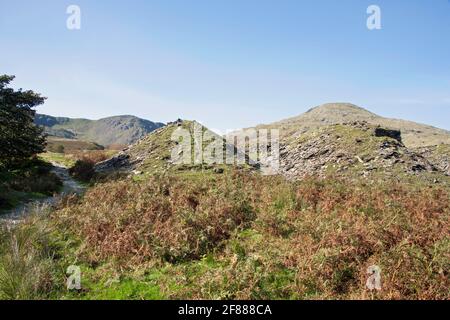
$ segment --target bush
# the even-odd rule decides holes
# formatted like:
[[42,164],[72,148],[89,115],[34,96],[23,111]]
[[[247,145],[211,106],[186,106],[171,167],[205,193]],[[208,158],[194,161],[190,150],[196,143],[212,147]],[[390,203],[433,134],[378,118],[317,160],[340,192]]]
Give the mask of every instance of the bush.
[[93,150],[89,151],[84,151],[74,152],[73,155],[74,158],[88,162],[91,162],[95,164],[106,160],[110,158],[110,151],[98,150]]
[[51,172],[51,165],[36,158],[32,158],[19,164],[12,170],[0,172],[0,208],[9,208],[15,205],[18,196],[26,199],[28,193],[37,193],[45,195],[51,195],[59,190],[62,186],[62,182],[57,175]]
[[95,162],[89,159],[83,158],[85,159],[80,159],[75,162],[74,166],[69,169],[69,172],[72,177],[81,181],[88,182],[94,177],[95,173],[94,167],[95,163]]
[[55,152],[58,153],[64,153],[65,151],[65,149],[63,145],[57,145],[55,148]]

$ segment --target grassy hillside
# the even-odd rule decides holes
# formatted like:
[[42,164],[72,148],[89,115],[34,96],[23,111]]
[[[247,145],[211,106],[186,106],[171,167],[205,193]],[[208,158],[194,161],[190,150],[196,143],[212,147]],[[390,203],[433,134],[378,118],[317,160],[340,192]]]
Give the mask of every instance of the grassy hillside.
[[[226,166],[219,164],[209,165],[203,162],[196,164],[173,164],[172,151],[177,146],[178,142],[172,140],[173,133],[178,129],[183,129],[189,132],[193,135],[195,121],[179,120],[156,130],[110,159],[97,165],[97,171],[107,173],[113,173],[116,171],[131,171],[135,170],[147,173],[160,173],[168,171],[205,170],[225,169]],[[203,139],[202,150],[206,150],[206,148],[213,138],[221,142],[225,151],[227,146],[225,140],[221,137],[202,126],[203,133],[208,131],[211,137]],[[192,139],[191,144],[191,157],[193,160],[194,154],[194,142]],[[233,148],[232,145],[227,147]]]
[[35,119],[36,124],[46,127],[47,134],[62,138],[76,139],[86,141],[93,141],[101,145],[106,146],[114,144],[120,144],[127,145],[135,142],[149,133],[164,125],[161,123],[157,123],[127,115],[111,117],[98,120],[77,119],[54,117],[46,115],[38,114]]

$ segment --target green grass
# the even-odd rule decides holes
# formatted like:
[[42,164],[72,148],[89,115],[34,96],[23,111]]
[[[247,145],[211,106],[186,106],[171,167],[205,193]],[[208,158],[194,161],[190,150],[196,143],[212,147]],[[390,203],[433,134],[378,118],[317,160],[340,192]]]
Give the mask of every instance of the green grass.
[[36,209],[37,211],[29,217],[27,222],[18,225],[11,229],[7,229],[4,225],[0,225],[0,299],[16,300],[45,299],[56,297],[57,293],[62,291],[64,280],[64,276],[61,272],[61,266],[57,257],[61,257],[64,252],[64,247],[66,243],[61,241],[58,231],[54,228],[46,217],[48,213],[47,209]]
[[75,290],[63,292],[63,299],[76,300],[161,300],[166,297],[162,295],[158,283],[161,274],[156,272],[143,276],[134,278],[130,277],[125,278],[116,276],[103,270],[97,270],[86,267],[81,270],[81,279],[82,289],[79,293]]
[[105,159],[113,156],[118,151],[112,150],[84,150],[79,152],[71,153],[58,153],[48,152],[40,154],[39,157],[43,160],[49,162],[53,162],[59,164],[68,168],[70,168],[74,166],[77,160],[84,158],[96,157],[100,156]]
[[59,153],[46,152],[39,155],[40,158],[45,161],[50,162],[54,162],[63,166],[67,167],[71,167],[75,164],[76,160],[72,158],[69,154]]

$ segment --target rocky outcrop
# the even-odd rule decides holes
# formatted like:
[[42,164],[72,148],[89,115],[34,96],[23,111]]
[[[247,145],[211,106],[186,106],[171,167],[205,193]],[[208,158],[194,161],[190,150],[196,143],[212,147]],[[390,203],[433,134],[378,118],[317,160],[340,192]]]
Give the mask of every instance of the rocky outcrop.
[[95,167],[95,171],[99,173],[104,173],[113,171],[118,170],[131,170],[132,167],[130,163],[130,157],[127,153],[122,152],[117,155],[105,161],[98,163]]
[[374,133],[376,137],[389,137],[394,139],[400,142],[402,142],[401,136],[401,132],[398,130],[387,129],[379,127],[376,127]]
[[380,172],[390,175],[401,173],[416,174],[423,171],[433,172],[439,170],[422,155],[414,152],[405,147],[401,141],[401,133],[396,130],[391,130],[379,127],[375,127],[363,122],[355,122],[342,125],[334,125],[319,131],[315,134],[303,138],[297,141],[282,145],[280,151],[280,173],[290,179],[296,179],[308,176],[319,176],[323,177],[332,174],[336,175],[349,174],[368,176],[376,172]]
[[431,163],[439,170],[443,172],[448,176],[450,176],[450,145],[445,144],[441,144],[436,146],[426,147],[416,149],[415,152],[425,158]]

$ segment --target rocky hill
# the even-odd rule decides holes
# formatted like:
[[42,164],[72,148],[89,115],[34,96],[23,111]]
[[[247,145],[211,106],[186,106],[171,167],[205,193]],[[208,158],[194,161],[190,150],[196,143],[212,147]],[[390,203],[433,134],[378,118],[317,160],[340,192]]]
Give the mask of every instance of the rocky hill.
[[[171,139],[175,130],[180,128],[187,130],[194,138],[194,127],[196,123],[201,129],[203,134],[208,131],[209,136],[220,141],[224,151],[227,147],[225,140],[221,137],[194,121],[190,121],[178,119],[177,121],[169,123],[165,126],[154,131],[135,143],[131,145],[118,154],[106,161],[97,164],[96,171],[102,173],[110,173],[116,171],[134,171],[138,173],[148,172],[152,173],[170,170],[182,170],[209,169],[221,171],[220,165],[209,165],[204,162],[200,163],[179,164],[174,162],[174,157],[172,157],[172,152],[179,143]],[[202,150],[204,150],[211,140],[205,139],[202,144]],[[194,141],[191,141],[192,152],[191,159],[194,160]],[[175,157],[182,157],[181,153],[177,153]]]
[[297,137],[307,132],[313,131],[319,128],[331,125],[347,123],[357,121],[364,121],[373,125],[378,125],[385,128],[401,131],[403,142],[407,147],[411,148],[438,145],[439,144],[450,144],[450,132],[445,130],[426,125],[404,120],[385,118],[377,115],[365,109],[349,103],[329,103],[311,109],[305,113],[295,117],[283,120],[270,124],[257,126],[257,128],[278,128],[282,137]]
[[402,143],[400,131],[387,129],[371,125],[366,122],[354,122],[344,124],[332,125],[321,128],[316,131],[306,133],[300,137],[286,141],[281,145],[280,156],[280,173],[290,179],[297,179],[309,176],[345,175],[355,177],[376,177],[399,178],[406,176],[436,173],[436,177],[441,174],[445,173],[442,167],[437,166],[435,161],[430,161],[424,154],[409,149]]
[[[376,123],[383,119],[361,108],[351,105],[333,104],[313,109],[301,116],[258,128],[280,128],[280,156],[278,173],[292,180],[301,179],[309,176],[324,177],[331,175],[358,177],[380,177],[389,179],[416,176],[433,181],[447,180],[449,173],[450,145],[442,144],[438,146],[411,148],[404,143],[404,132],[391,126],[382,126]],[[97,172],[127,171],[158,172],[174,168],[171,158],[171,152],[177,143],[171,140],[173,131],[180,127],[190,130],[195,122],[180,120],[158,129],[124,150],[113,158],[97,165]],[[424,140],[430,135],[442,138],[445,143],[448,134],[446,131],[422,125],[405,122],[401,128],[408,127],[406,135],[413,142],[413,131]],[[237,150],[241,153],[247,152],[250,158],[255,159],[256,150]],[[352,121],[357,115],[370,121]],[[386,123],[403,123],[402,121],[385,119]],[[268,166],[263,165],[262,169],[270,169],[270,162]],[[252,167],[258,167],[251,163],[246,163]],[[224,148],[231,147],[224,142]],[[422,130],[410,129],[414,127]]]
[[450,132],[430,126],[402,120],[384,118],[352,104],[336,104],[327,104],[311,109],[302,115],[270,124],[257,126],[256,129],[280,129],[280,168],[279,173],[290,179],[299,179],[309,176],[317,176],[338,175],[370,177],[380,176],[386,178],[417,175],[440,181],[439,176],[449,175],[450,143]]
[[94,142],[104,146],[108,146],[114,144],[128,145],[137,141],[156,129],[162,127],[163,123],[158,123],[132,116],[117,116],[105,118],[97,120],[80,119],[76,119],[50,116],[41,114],[37,114],[35,120],[37,125],[44,126],[47,133],[51,136],[68,139],[74,139]]
[[[140,171],[149,170],[153,172],[164,170],[168,168],[171,151],[175,144],[171,139],[173,131],[179,126],[176,124],[169,124],[161,128],[155,130],[143,138],[123,150],[116,155],[109,159],[96,165],[96,171],[102,173],[109,173],[117,171],[131,171],[136,170]],[[184,127],[188,128],[189,124],[184,123]]]

